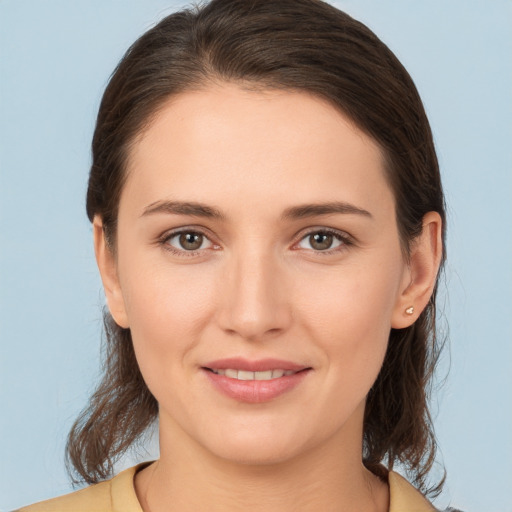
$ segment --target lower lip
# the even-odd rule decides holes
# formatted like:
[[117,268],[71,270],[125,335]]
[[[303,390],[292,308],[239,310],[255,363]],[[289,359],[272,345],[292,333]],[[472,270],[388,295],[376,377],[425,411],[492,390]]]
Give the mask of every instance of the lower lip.
[[274,399],[281,395],[294,389],[309,373],[311,369],[306,369],[291,375],[269,380],[239,380],[220,375],[203,368],[202,370],[215,388],[223,394],[238,401],[249,403],[263,403]]

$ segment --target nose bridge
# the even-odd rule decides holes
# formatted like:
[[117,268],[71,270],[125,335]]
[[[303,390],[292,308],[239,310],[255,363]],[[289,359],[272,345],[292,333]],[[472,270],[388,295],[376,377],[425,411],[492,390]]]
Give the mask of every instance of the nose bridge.
[[225,284],[220,319],[222,328],[231,332],[235,332],[245,339],[260,339],[269,334],[284,330],[288,325],[290,318],[289,305],[286,300],[285,283],[286,279],[280,267],[280,263],[271,248],[261,246],[265,244],[254,243],[249,245],[242,251],[235,251],[231,254],[226,266]]

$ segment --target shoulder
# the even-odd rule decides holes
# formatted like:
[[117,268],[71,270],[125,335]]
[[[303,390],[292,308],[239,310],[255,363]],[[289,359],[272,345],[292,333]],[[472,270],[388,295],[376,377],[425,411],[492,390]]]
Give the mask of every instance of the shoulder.
[[112,512],[120,510],[124,512],[143,512],[138,501],[133,483],[133,477],[141,465],[126,470],[110,480],[95,484],[81,490],[55,498],[44,501],[19,509],[14,512]]
[[444,510],[440,510],[436,508],[412,485],[403,477],[396,472],[390,471],[388,474],[388,480],[390,491],[390,507],[389,512],[462,512],[461,510],[450,507]]
[[399,474],[391,470],[388,475],[388,480],[390,492],[390,512],[434,512],[437,510],[418,490]]
[[19,509],[17,512],[89,512],[93,510],[99,512],[111,512],[111,481],[106,481],[88,487],[84,489],[52,499],[47,500]]

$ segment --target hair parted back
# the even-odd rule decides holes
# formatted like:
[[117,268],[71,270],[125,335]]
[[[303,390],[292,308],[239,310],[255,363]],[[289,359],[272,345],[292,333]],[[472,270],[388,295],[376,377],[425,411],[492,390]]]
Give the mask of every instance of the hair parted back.
[[[213,83],[229,82],[252,88],[306,91],[327,100],[380,145],[385,156],[387,178],[395,196],[397,221],[405,258],[411,241],[421,232],[423,216],[430,211],[439,212],[445,226],[444,200],[432,135],[421,100],[410,76],[391,51],[364,25],[325,2],[318,0],[215,0],[169,15],[139,38],[126,53],[111,77],[100,106],[92,146],[93,157],[87,194],[87,213],[91,222],[96,214],[102,218],[106,239],[115,252],[117,210],[126,175],[125,169],[130,146],[169,97],[184,91],[204,88]],[[367,398],[364,426],[363,460],[367,467],[377,472],[380,462],[391,468],[395,462],[403,463],[416,487],[433,495],[442,484],[427,490],[427,475],[434,461],[436,446],[428,405],[431,378],[440,350],[435,327],[436,284],[430,303],[411,327],[391,332],[383,367]],[[147,429],[158,417],[158,404],[146,386],[138,367],[129,330],[116,325],[109,313],[105,311],[106,348],[103,379],[69,434],[67,449],[68,468],[80,479],[92,484],[111,476],[114,463]]]

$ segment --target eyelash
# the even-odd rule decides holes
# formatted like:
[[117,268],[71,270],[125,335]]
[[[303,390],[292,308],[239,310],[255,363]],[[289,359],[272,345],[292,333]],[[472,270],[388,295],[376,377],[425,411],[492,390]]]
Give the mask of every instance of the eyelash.
[[[331,235],[342,244],[332,249],[323,250],[315,250],[311,249],[312,252],[324,256],[329,256],[344,251],[350,246],[354,245],[353,239],[345,233],[329,228],[317,228],[309,231],[303,235],[301,237],[294,245],[298,244],[309,236],[317,234]],[[173,238],[182,234],[196,234],[201,235],[212,243],[210,239],[205,233],[200,230],[194,229],[181,229],[179,230],[166,233],[158,239],[158,243],[164,247],[164,249],[180,257],[193,257],[198,256],[203,249],[201,250],[188,251],[184,249],[180,250],[175,248],[168,243]]]
[[338,254],[346,250],[350,246],[354,245],[354,240],[347,234],[343,232],[335,230],[331,228],[317,228],[309,231],[304,234],[299,240],[296,245],[302,241],[315,234],[331,235],[338,241],[342,244],[338,246],[331,249],[323,250],[316,250],[310,249],[313,253],[323,256],[329,256],[334,254]]

